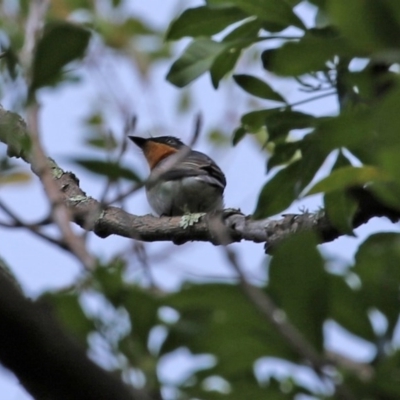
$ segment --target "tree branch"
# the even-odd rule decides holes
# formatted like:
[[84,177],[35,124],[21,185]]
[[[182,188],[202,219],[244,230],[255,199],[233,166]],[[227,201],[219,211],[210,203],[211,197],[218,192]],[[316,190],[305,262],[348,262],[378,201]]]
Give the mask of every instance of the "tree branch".
[[[266,252],[270,252],[286,238],[299,231],[314,230],[320,238],[321,243],[331,241],[342,235],[330,222],[324,211],[315,213],[287,214],[278,220],[265,219],[261,220],[253,220],[250,216],[246,216],[237,211],[225,212],[223,217],[219,221],[215,216],[209,215],[204,217],[195,225],[185,228],[181,226],[181,217],[155,217],[151,215],[138,216],[130,214],[120,208],[109,206],[104,206],[98,201],[86,195],[79,185],[79,181],[73,173],[64,171],[52,160],[48,158],[48,164],[55,182],[60,191],[60,196],[70,211],[72,220],[84,229],[93,232],[103,238],[113,234],[121,236],[150,242],[157,241],[172,241],[180,244],[190,241],[206,241],[216,244],[226,244],[243,240],[252,241],[258,243],[265,243]],[[29,152],[23,145],[26,141],[26,127],[24,121],[16,114],[0,109],[0,141],[8,145],[8,152],[10,156],[21,157],[30,164]],[[400,212],[387,207],[379,202],[371,192],[362,188],[355,188],[348,191],[356,199],[360,205],[352,223],[355,228],[367,222],[374,217],[387,217],[393,222],[400,220]]]
[[28,392],[37,399],[57,399],[61,400],[82,399],[145,400],[150,400],[149,396],[143,392],[126,386],[116,377],[105,371],[88,359],[83,348],[63,332],[61,328],[46,308],[25,298],[6,274],[0,274],[0,362],[14,372]]
[[71,220],[70,211],[65,204],[51,170],[51,163],[49,166],[48,159],[45,154],[39,138],[39,129],[38,125],[39,111],[39,106],[33,103],[28,109],[27,115],[29,123],[29,135],[31,146],[29,160],[33,171],[41,180],[43,187],[51,206],[51,215],[61,234],[63,242],[67,245],[70,251],[83,265],[88,270],[94,268],[95,264],[95,259],[88,251],[85,245],[84,240],[73,232],[70,222]]

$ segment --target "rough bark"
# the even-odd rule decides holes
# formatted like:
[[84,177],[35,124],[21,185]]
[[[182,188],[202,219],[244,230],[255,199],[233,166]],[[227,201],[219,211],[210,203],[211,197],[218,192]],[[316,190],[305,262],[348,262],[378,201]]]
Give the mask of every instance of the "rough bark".
[[68,400],[74,399],[97,400],[150,400],[149,396],[142,392],[126,386],[115,376],[101,368],[88,359],[83,348],[64,332],[47,308],[24,297],[21,291],[9,277],[0,273],[0,362],[16,374],[22,384],[35,399]]
[[[118,207],[104,206],[98,201],[89,196],[79,187],[79,181],[73,173],[64,171],[50,158],[48,162],[54,179],[62,195],[62,199],[70,211],[72,220],[84,229],[90,231],[103,238],[113,234],[128,238],[151,242],[156,241],[171,241],[180,244],[190,241],[206,241],[216,244],[226,244],[243,240],[264,243],[266,251],[270,252],[283,240],[290,235],[303,230],[312,230],[319,236],[321,243],[331,241],[342,235],[330,222],[326,214],[323,210],[316,213],[288,214],[277,220],[270,219],[254,220],[249,216],[231,210],[221,215],[214,215],[202,217],[200,221],[189,227],[182,227],[182,217],[155,217],[151,215],[140,216],[131,214]],[[0,109],[0,140],[8,145],[8,155],[20,157],[30,164],[33,172],[39,175],[27,149],[28,137],[24,121],[16,114]],[[353,188],[348,191],[358,202],[359,206],[354,218],[353,224],[355,228],[375,217],[388,217],[392,222],[400,220],[400,212],[384,205],[367,189],[359,188]]]

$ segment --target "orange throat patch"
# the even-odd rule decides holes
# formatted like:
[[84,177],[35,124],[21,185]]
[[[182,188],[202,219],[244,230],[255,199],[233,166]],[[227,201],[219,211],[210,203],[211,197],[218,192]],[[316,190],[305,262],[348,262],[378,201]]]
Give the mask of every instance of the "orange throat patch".
[[179,150],[172,147],[163,143],[152,142],[147,142],[143,151],[146,159],[148,163],[151,170],[163,159],[169,156],[178,152]]

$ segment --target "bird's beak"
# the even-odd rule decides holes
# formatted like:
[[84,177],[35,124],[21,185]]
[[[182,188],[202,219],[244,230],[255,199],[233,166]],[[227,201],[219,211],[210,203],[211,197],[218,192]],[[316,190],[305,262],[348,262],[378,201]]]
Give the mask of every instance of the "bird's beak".
[[135,136],[128,136],[130,140],[132,140],[139,148],[143,149],[144,146],[147,141],[147,139],[141,137]]

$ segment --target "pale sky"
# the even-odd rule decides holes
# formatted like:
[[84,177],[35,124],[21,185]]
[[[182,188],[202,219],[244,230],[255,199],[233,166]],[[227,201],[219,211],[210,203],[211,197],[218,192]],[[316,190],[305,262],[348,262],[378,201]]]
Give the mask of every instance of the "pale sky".
[[[79,84],[63,86],[56,90],[43,90],[40,97],[42,105],[41,122],[43,140],[48,155],[54,158],[63,168],[74,171],[80,179],[81,186],[90,196],[97,197],[101,192],[102,184],[91,175],[71,164],[69,157],[88,154],[83,145],[81,120],[86,116],[96,98],[107,98],[108,90],[106,85],[99,87],[99,75],[112,73],[117,87],[123,89],[119,94],[139,118],[137,132],[144,135],[149,132],[156,132],[178,136],[184,140],[190,137],[195,114],[183,118],[175,115],[175,100],[180,91],[164,80],[171,61],[158,64],[152,73],[150,82],[143,82],[123,60],[107,59],[98,69],[97,74],[84,72],[84,80]],[[63,288],[74,282],[81,272],[81,267],[72,256],[21,230],[0,229],[1,256],[7,261],[28,295],[36,296],[45,290]],[[177,248],[171,243],[150,243],[145,245],[148,253],[154,260],[151,264],[156,283],[165,290],[176,289],[183,280],[208,281],[212,278],[233,277],[232,269],[226,264],[221,250],[208,243],[190,243]],[[246,215],[254,210],[260,188],[268,178],[265,174],[266,155],[250,137],[246,137],[237,147],[229,149],[214,149],[203,135],[195,149],[206,152],[216,160],[226,175],[228,183],[225,196],[226,207],[240,208]],[[223,82],[221,90],[214,91],[207,75],[194,82],[196,109],[203,114],[206,129],[222,122],[234,105],[230,99],[238,97],[238,116],[242,112],[244,103],[239,98],[244,95],[238,88],[228,89]],[[25,220],[38,220],[47,213],[47,207],[40,184],[35,177],[29,185],[3,188],[1,198]],[[358,243],[375,230],[398,230],[397,226],[383,220],[376,220],[357,230],[357,238],[345,237],[321,246],[322,253],[338,258],[333,263],[334,268],[351,261]],[[182,2],[175,0],[166,1],[148,0],[144,2],[127,2],[133,14],[144,17],[149,23],[162,29],[176,12],[179,3],[186,6],[204,4],[200,1]],[[366,344],[356,340],[336,326],[328,324],[326,330],[326,343],[332,349],[344,352],[349,348],[361,360],[367,360],[371,355],[371,350]],[[263,279],[265,258],[262,244],[240,243],[232,245],[239,253],[240,259],[250,278]],[[103,239],[91,236],[90,247],[96,255],[106,258],[111,256],[118,250],[126,250],[131,244],[130,240],[114,236]],[[16,378],[6,370],[0,368],[0,391],[2,400],[26,400],[31,398],[18,384]],[[184,351],[164,362],[174,364],[175,375],[166,376],[168,368],[161,368],[160,373],[172,381],[189,367],[193,361]],[[319,115],[336,112],[336,105],[332,98],[301,106],[301,110]],[[144,192],[140,191],[128,200],[126,210],[139,215],[152,212],[146,202]],[[146,176],[148,170],[143,158],[139,151],[131,144],[125,161]],[[289,99],[295,101],[305,96],[281,80],[273,78],[272,85]],[[297,212],[304,206],[315,211],[320,205],[320,197],[315,197],[295,203],[288,211]],[[284,373],[285,367],[270,361],[259,367],[267,373],[275,371],[277,375]],[[313,17],[313,9],[299,6],[298,13],[310,24]],[[112,128],[117,132],[121,132],[121,122],[117,115],[111,118]],[[250,71],[265,79],[266,75],[259,65]],[[140,279],[140,272],[132,272],[132,278]],[[240,121],[231,121],[231,130]],[[237,73],[250,72],[242,70],[239,63]],[[161,251],[169,257],[157,257]],[[182,49],[184,43],[179,43],[177,49]]]

